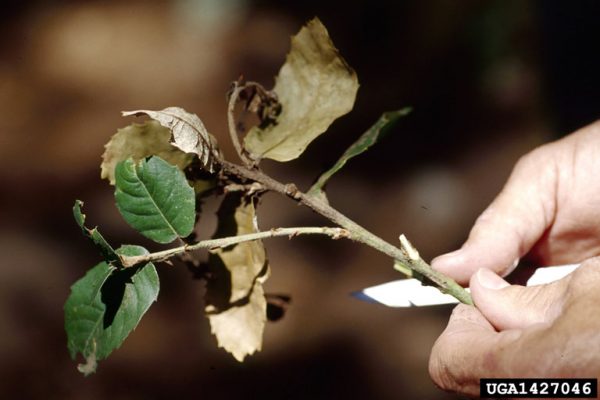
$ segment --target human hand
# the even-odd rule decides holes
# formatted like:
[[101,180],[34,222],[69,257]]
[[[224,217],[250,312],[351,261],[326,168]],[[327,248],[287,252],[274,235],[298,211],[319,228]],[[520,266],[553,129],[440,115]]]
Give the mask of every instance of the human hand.
[[435,343],[430,357],[429,372],[435,383],[443,389],[473,396],[479,395],[479,379],[488,377],[503,378],[551,377],[558,378],[600,378],[600,317],[597,310],[600,299],[600,257],[588,261],[567,277],[547,285],[528,287],[510,285],[496,274],[487,269],[479,269],[470,280],[471,293],[476,307],[460,305],[455,308],[446,329]]
[[504,277],[513,270],[520,258],[529,253],[539,265],[553,265],[579,262],[600,253],[600,208],[598,202],[600,193],[600,120],[558,141],[539,147],[519,160],[503,190],[477,220],[466,243],[457,251],[440,256],[432,261],[432,267],[450,276],[464,285],[479,268],[489,268]]

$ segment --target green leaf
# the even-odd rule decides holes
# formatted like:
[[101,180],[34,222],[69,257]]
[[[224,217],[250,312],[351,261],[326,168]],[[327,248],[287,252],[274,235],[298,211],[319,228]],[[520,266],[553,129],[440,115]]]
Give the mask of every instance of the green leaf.
[[179,169],[154,155],[148,160],[142,160],[137,164],[131,159],[118,163],[115,171],[116,185],[115,195],[117,207],[126,221],[143,235],[159,243],[170,243],[178,237],[188,236],[193,230],[195,219],[195,196],[193,188],[188,184],[184,175]]
[[120,263],[120,259],[116,252],[98,231],[97,227],[90,229],[84,226],[86,216],[82,213],[81,208],[83,206],[83,202],[79,200],[76,200],[73,209],[73,214],[76,221],[85,236],[91,239],[93,243],[97,246],[106,261],[110,263]]
[[322,174],[314,185],[309,189],[308,194],[315,195],[320,195],[326,184],[331,177],[345,165],[348,160],[364,152],[384,137],[392,126],[402,117],[410,113],[411,108],[404,108],[400,110],[383,113],[378,120],[351,145],[331,168]]
[[[269,268],[263,243],[257,240],[238,244],[227,248],[215,250],[209,257],[209,262],[212,279],[207,282],[206,309],[212,332],[217,338],[218,345],[228,351],[240,362],[247,356],[261,349],[263,333],[266,321],[266,301],[262,285],[269,276]],[[237,193],[229,193],[225,198],[218,212],[219,223],[215,237],[226,237],[257,232],[254,201]]]
[[185,153],[174,146],[170,143],[171,131],[156,121],[147,121],[142,124],[132,124],[126,127],[119,129],[105,146],[105,151],[102,156],[101,173],[101,178],[106,179],[113,185],[115,184],[115,177],[114,173],[116,164],[129,158],[137,161],[153,155],[157,155],[171,164],[175,165],[182,170],[190,164],[193,158],[192,154]]
[[282,110],[275,123],[263,128],[253,127],[244,140],[244,147],[255,160],[266,158],[284,162],[297,158],[315,138],[327,130],[334,120],[350,111],[354,104],[358,87],[358,81],[354,71],[339,54],[322,23],[315,17],[292,38],[291,49],[283,66],[279,72],[274,89],[282,106]]
[[101,299],[101,289],[105,281],[116,269],[105,262],[101,262],[93,268],[87,272],[85,276],[74,284],[71,288],[71,294],[65,304],[65,327],[68,338],[68,347],[71,358],[75,358],[76,354],[80,352],[84,357],[88,358],[92,353],[95,354],[98,346],[96,339],[97,334],[101,331],[105,306]]
[[172,144],[176,147],[187,153],[197,154],[201,162],[202,166],[210,172],[214,172],[214,164],[220,160],[221,156],[216,143],[216,139],[207,131],[199,117],[195,114],[189,113],[182,108],[176,107],[169,107],[159,111],[143,110],[128,111],[122,112],[123,116],[138,115],[146,115],[157,121],[163,126],[169,129],[172,134]]
[[[71,293],[64,306],[65,316],[65,327],[70,355],[74,359],[79,352],[87,360],[77,368],[86,375],[95,372],[98,361],[104,359],[114,350],[119,348],[128,335],[135,329],[142,317],[157,298],[159,290],[159,279],[153,264],[149,263],[142,267],[118,270],[104,261],[87,272],[85,276],[71,287]],[[117,253],[130,256],[147,254],[146,250],[138,246],[122,246]]]

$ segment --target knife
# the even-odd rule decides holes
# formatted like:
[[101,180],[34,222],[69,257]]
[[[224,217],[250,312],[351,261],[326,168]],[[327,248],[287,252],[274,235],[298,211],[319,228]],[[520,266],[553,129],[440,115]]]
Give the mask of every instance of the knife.
[[[352,293],[352,296],[360,300],[382,304],[391,307],[412,307],[429,306],[447,304],[457,304],[458,300],[450,295],[441,293],[437,288],[430,286],[424,286],[416,279],[411,278],[392,281],[371,287]],[[568,265],[556,266],[538,268],[526,282],[526,286],[534,286],[553,282],[566,276],[579,267],[581,264],[572,264]]]

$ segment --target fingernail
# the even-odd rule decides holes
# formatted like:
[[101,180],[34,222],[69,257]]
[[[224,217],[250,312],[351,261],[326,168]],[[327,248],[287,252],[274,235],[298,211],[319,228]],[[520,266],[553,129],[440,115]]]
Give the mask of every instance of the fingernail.
[[477,278],[479,284],[485,288],[494,290],[498,290],[509,286],[509,283],[492,271],[486,268],[482,268],[477,271],[476,276],[476,280]]

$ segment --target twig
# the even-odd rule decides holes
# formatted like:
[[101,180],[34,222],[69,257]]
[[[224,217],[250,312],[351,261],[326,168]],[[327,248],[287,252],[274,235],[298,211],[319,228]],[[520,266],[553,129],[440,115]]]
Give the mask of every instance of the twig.
[[122,266],[126,268],[144,263],[164,261],[176,255],[185,253],[201,249],[211,249],[222,248],[249,241],[275,237],[287,236],[290,238],[300,235],[315,234],[327,235],[334,239],[345,238],[352,238],[351,234],[345,229],[337,227],[292,227],[288,228],[278,228],[260,232],[235,236],[205,240],[190,245],[186,245],[162,251],[139,256],[121,256]]
[[300,191],[292,184],[284,184],[255,169],[251,169],[222,160],[222,167],[225,172],[257,182],[261,183],[265,188],[290,197],[328,219],[348,231],[352,239],[361,242],[389,256],[399,263],[416,272],[433,284],[441,291],[451,295],[466,304],[473,304],[469,293],[449,277],[433,269],[421,258],[413,247],[407,248],[408,239],[404,241],[401,248],[396,247],[370,232],[329,205],[321,201],[317,197],[308,195]]

